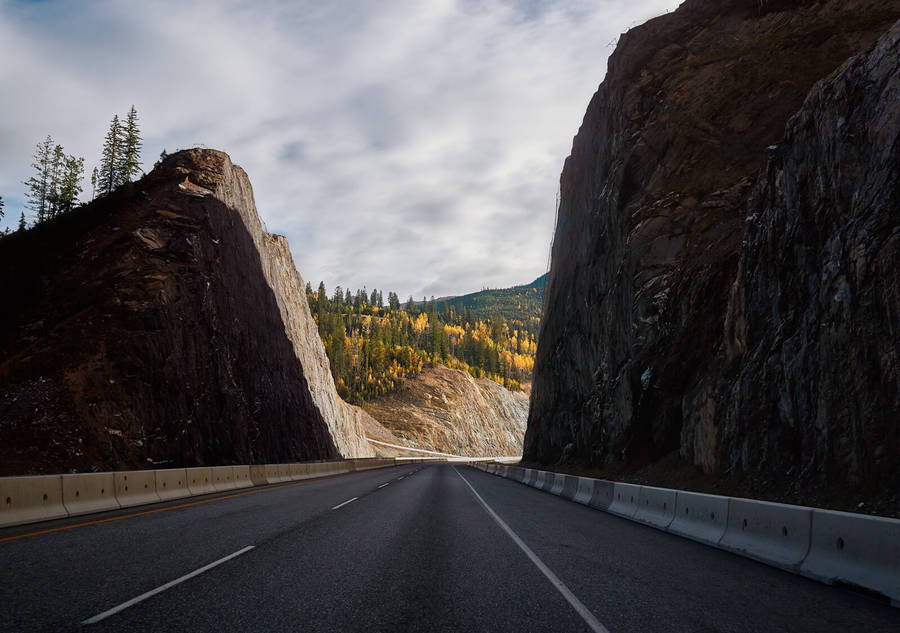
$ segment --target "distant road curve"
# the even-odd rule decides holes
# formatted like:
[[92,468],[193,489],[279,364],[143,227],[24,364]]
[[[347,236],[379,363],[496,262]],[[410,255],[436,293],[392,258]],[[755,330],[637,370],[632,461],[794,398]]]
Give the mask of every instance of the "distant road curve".
[[463,456],[416,448],[392,444],[376,440],[366,437],[366,440],[372,443],[388,447],[431,455],[445,457],[450,460],[471,461],[515,461],[517,462],[521,460],[521,455],[517,456],[478,457],[473,457]]

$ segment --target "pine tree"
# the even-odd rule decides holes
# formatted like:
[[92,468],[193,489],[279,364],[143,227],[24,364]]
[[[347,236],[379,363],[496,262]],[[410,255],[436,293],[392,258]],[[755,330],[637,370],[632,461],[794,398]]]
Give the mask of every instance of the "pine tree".
[[92,190],[91,199],[94,200],[96,196],[96,189],[99,182],[99,174],[98,169],[95,165],[92,172],[91,179]]
[[154,164],[153,169],[155,169],[161,165],[164,160],[168,157],[168,152],[164,149],[163,149],[160,154],[158,160]]
[[27,227],[24,212],[21,212],[18,226],[18,230],[21,231],[25,231]]
[[61,202],[60,193],[60,187],[62,175],[64,168],[65,156],[61,145],[57,144],[53,149],[51,159],[49,174],[48,191],[47,196],[48,204],[47,219],[51,219],[59,215]]
[[122,133],[122,144],[119,171],[120,177],[123,183],[132,181],[132,177],[137,175],[142,172],[140,165],[140,153],[142,146],[142,141],[138,124],[137,115],[134,105],[132,105],[128,113]]
[[78,201],[78,197],[82,190],[81,182],[83,177],[84,163],[84,157],[65,156],[61,170],[58,193],[57,213],[63,213],[71,211]]
[[3,218],[5,214],[3,210],[4,206],[4,202],[3,201],[2,196],[0,196],[0,219],[2,219]]
[[123,182],[122,176],[120,172],[123,140],[122,136],[123,132],[119,120],[118,115],[114,115],[105,139],[102,154],[100,172],[99,190],[101,194],[109,194]]
[[36,224],[48,219],[49,204],[48,198],[53,155],[53,140],[49,134],[45,140],[37,144],[33,158],[32,167],[36,170],[36,174],[23,183],[27,186],[26,197],[28,206],[36,215]]

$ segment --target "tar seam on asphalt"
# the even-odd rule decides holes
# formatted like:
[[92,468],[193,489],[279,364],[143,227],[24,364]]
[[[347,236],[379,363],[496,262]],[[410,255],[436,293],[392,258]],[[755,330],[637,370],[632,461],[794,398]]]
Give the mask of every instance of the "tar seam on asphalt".
[[591,612],[521,539],[496,513],[484,500],[469,482],[461,474],[454,466],[454,471],[467,485],[486,511],[528,557],[570,604],[582,618],[594,633],[610,633]]
[[97,623],[132,606],[164,591],[234,558],[235,558],[255,548],[251,545],[244,548],[185,575],[129,600],[119,605],[83,621],[81,625],[88,625]]

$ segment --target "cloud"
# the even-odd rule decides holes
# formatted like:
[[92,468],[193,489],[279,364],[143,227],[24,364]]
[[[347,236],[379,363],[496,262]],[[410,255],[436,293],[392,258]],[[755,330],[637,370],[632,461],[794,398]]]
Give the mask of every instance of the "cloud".
[[111,115],[137,105],[145,137],[144,166],[151,166],[159,152],[202,144],[227,151],[250,175],[261,215],[270,230],[287,234],[300,272],[315,285],[380,288],[405,295],[448,295],[527,282],[545,272],[560,170],[590,97],[602,79],[611,42],[625,29],[675,6],[674,0],[537,1],[470,0],[298,3],[281,0],[204,3],[174,2],[135,3],[120,1],[23,3],[0,0],[0,59],[16,61],[0,66],[0,193],[7,202],[7,225],[17,217],[34,144],[49,133],[71,153],[86,156],[88,173],[95,162]]

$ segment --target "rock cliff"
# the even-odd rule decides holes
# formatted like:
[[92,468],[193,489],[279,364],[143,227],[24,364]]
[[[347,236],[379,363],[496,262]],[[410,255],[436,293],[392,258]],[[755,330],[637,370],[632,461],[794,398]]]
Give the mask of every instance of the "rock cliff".
[[898,477],[897,322],[897,51],[890,36],[810,91],[851,56],[870,48],[900,16],[900,2],[856,0],[776,2],[687,0],[678,10],[625,33],[610,60],[607,76],[592,99],[561,176],[561,196],[525,442],[525,459],[532,462],[604,465],[614,472],[632,471],[674,453],[708,473],[768,472],[771,480],[790,478],[800,486],[863,484],[883,488]]
[[474,379],[469,373],[439,366],[423,370],[417,377],[406,379],[398,389],[362,406],[395,436],[400,439],[400,445],[464,456],[512,456],[521,454],[528,409],[528,399],[524,393],[510,391],[488,379]]
[[303,282],[295,268],[284,238],[263,232],[247,175],[222,152],[190,149],[171,156],[148,176],[62,218],[3,240],[0,246],[1,291],[11,310],[3,310],[0,344],[0,457],[2,474],[183,465],[240,463],[372,455],[360,424],[366,413],[341,401],[335,392],[324,350],[308,311]]

